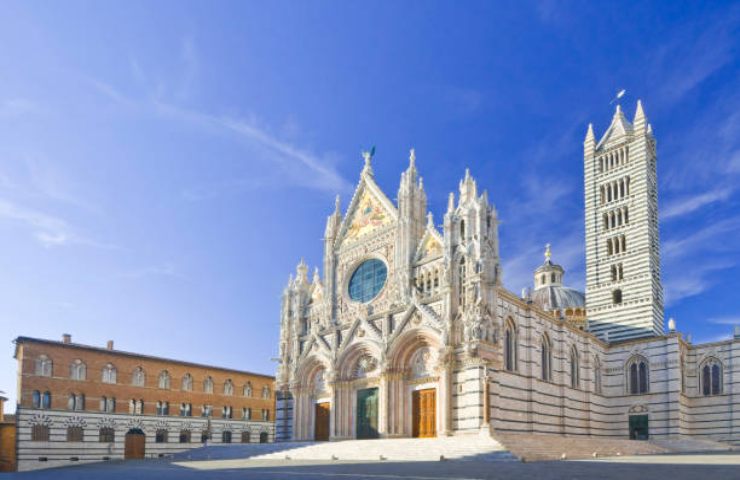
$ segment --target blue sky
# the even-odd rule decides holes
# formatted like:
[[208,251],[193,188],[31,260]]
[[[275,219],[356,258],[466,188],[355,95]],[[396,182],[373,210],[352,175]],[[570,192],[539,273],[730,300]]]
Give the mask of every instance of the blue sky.
[[464,9],[451,2],[4,2],[0,8],[0,339],[0,386],[14,401],[15,373],[12,338],[23,335],[57,339],[66,331],[78,342],[103,346],[111,338],[120,349],[263,372],[273,372],[282,287],[302,256],[312,266],[320,264],[325,221],[339,192],[345,206],[362,168],[361,150],[377,145],[374,167],[377,181],[393,199],[413,146],[435,218],[439,223],[448,197],[467,166],[498,208],[505,284],[516,293],[530,282],[530,274],[542,261],[543,244],[552,242],[554,258],[567,269],[566,284],[584,287],[582,143],[589,121],[603,134],[614,112],[609,102],[619,88],[628,89],[622,103],[630,118],[640,97],[658,140],[663,276],[667,299],[666,314],[697,341],[726,338],[740,319],[740,104],[738,47],[740,9],[729,2],[655,2],[623,7],[623,2],[466,2]]

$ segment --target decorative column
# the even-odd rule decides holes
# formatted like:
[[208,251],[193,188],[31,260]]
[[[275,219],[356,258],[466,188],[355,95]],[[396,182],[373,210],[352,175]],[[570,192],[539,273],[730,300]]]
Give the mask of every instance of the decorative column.
[[438,365],[439,377],[438,383],[439,389],[440,434],[437,436],[448,436],[452,435],[452,368],[453,366],[452,347],[446,347],[443,352]]
[[378,429],[380,437],[387,437],[389,431],[389,420],[390,404],[389,400],[390,396],[389,387],[389,382],[387,369],[383,367],[380,374],[379,395],[379,401],[378,410],[379,422]]

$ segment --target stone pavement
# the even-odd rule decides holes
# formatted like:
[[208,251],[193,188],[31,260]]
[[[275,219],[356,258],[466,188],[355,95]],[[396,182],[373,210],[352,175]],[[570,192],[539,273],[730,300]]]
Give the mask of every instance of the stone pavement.
[[216,480],[281,480],[285,479],[336,480],[372,479],[379,480],[437,480],[530,479],[544,480],[567,479],[588,479],[623,480],[627,478],[685,480],[740,479],[740,453],[720,454],[694,454],[628,457],[590,461],[567,461],[526,463],[516,462],[461,461],[413,462],[344,462],[293,460],[260,460],[238,459],[210,460],[159,460],[125,461],[67,467],[57,469],[2,475],[1,480],[127,480],[133,478],[137,480],[199,479]]

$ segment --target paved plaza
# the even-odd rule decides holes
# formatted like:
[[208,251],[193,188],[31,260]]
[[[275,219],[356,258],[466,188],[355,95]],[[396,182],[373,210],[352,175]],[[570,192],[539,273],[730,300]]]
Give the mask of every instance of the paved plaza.
[[740,453],[727,454],[677,455],[626,457],[593,461],[569,461],[522,463],[517,461],[503,462],[475,461],[401,462],[340,462],[318,461],[228,459],[222,460],[160,460],[120,461],[4,475],[5,479],[42,480],[121,480],[134,478],[138,480],[197,479],[219,480],[238,479],[330,479],[427,480],[446,479],[461,480],[494,479],[618,479],[631,478],[683,480],[736,479],[740,478]]

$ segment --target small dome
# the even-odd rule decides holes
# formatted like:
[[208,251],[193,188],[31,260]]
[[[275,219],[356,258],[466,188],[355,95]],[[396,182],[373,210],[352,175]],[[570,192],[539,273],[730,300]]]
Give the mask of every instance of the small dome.
[[570,288],[562,286],[547,286],[536,289],[532,294],[532,302],[547,311],[560,310],[571,308],[581,308],[585,306],[585,295],[580,291]]
[[552,311],[563,310],[569,308],[583,308],[585,305],[585,295],[581,292],[563,285],[564,270],[560,265],[554,264],[551,260],[551,253],[550,244],[546,244],[545,261],[535,272],[534,277],[535,290],[531,298],[534,304],[547,311]]

